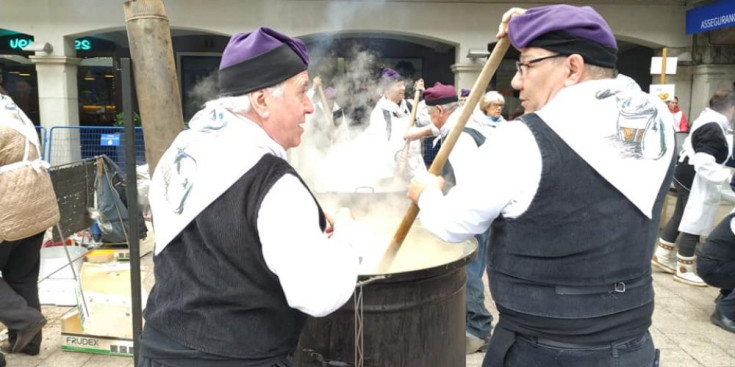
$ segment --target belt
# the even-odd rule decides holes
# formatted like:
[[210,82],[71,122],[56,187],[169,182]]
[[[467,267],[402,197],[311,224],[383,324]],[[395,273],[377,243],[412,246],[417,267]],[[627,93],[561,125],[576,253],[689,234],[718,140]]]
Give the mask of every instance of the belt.
[[648,284],[652,281],[650,275],[646,275],[638,278],[611,284],[594,286],[556,286],[555,289],[556,294],[563,295],[586,295],[593,294],[616,293],[624,293],[626,290],[636,288]]
[[595,350],[609,350],[638,340],[643,336],[640,335],[621,341],[602,343],[569,343],[550,339],[527,336],[516,333],[516,337],[537,345],[559,349]]
[[586,343],[582,344],[578,343],[570,343],[553,340],[544,338],[530,337],[517,334],[517,338],[525,340],[534,344],[555,348],[562,349],[598,349],[603,350],[612,348],[613,343]]

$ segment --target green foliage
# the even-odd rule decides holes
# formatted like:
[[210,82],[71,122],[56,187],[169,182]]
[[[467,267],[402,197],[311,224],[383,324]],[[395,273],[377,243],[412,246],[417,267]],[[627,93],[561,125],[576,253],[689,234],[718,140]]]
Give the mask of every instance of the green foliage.
[[[115,119],[114,126],[122,127],[125,125],[124,114],[122,111],[115,116]],[[133,117],[133,121],[135,126],[141,126],[141,120],[140,115],[136,112],[134,112]]]

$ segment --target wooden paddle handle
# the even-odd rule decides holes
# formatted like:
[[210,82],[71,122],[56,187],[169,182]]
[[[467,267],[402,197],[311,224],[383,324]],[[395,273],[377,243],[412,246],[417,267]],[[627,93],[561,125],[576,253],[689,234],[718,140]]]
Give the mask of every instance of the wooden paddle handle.
[[[413,101],[413,105],[410,113],[409,120],[407,125],[406,132],[413,126],[415,125],[415,120],[417,113],[417,107],[421,91],[417,89],[414,93]],[[406,139],[404,146],[401,153],[404,157],[408,157],[408,149],[411,142],[409,139]]]
[[417,89],[414,93],[412,109],[411,110],[407,129],[408,128],[412,127],[415,123],[415,119],[417,114],[417,108],[421,91]]
[[[510,44],[506,36],[497,42],[492,52],[474,84],[457,122],[447,137],[442,143],[441,147],[429,169],[429,173],[439,175],[448,158],[450,153],[479,100],[484,93],[492,77],[497,70]],[[406,212],[390,244],[382,258],[376,273],[387,273],[406,236],[419,212],[418,206],[412,202]]]

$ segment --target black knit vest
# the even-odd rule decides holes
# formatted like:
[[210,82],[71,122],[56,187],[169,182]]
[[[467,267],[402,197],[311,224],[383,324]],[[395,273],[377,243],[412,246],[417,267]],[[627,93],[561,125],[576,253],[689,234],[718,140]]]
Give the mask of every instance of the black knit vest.
[[[274,183],[287,173],[300,178],[288,162],[267,153],[260,161],[195,218],[154,260],[156,283],[148,300],[145,316],[149,325],[184,346],[208,353],[232,358],[259,359],[288,355],[294,350],[307,316],[288,306],[278,278],[268,269],[263,256],[257,226],[258,212],[263,199]],[[313,224],[324,229],[326,224],[325,216],[318,204],[319,222]],[[284,201],[283,209],[288,211],[290,203]],[[286,231],[289,224],[281,223]]]
[[527,210],[517,218],[498,217],[492,225],[490,245],[488,249],[488,269],[491,289],[494,300],[505,308],[525,314],[558,319],[578,319],[617,314],[653,302],[650,260],[652,255],[663,199],[672,174],[673,159],[670,164],[666,179],[662,183],[653,210],[653,219],[648,219],[619,191],[601,176],[575,152],[542,120],[534,113],[521,118],[534,135],[542,156],[542,172],[537,192]]

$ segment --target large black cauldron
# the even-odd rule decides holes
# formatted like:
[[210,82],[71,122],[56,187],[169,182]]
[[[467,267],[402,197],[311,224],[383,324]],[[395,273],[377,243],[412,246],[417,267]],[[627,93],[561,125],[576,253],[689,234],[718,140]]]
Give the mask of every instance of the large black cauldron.
[[[356,321],[355,302],[361,287],[357,287],[352,299],[336,312],[324,318],[310,318],[303,331],[293,359],[298,367],[356,366],[356,335],[362,327],[362,362],[364,367],[462,367],[466,366],[465,351],[465,289],[466,275],[464,267],[474,254],[477,245],[473,239],[460,244],[445,244],[460,249],[453,258],[447,258],[445,263],[417,270],[379,275],[364,275],[359,277],[359,281],[365,283],[362,287],[362,321]],[[411,241],[412,233],[423,230],[414,225],[406,240]],[[425,256],[419,252],[411,256]],[[398,256],[405,250],[405,244]]]

